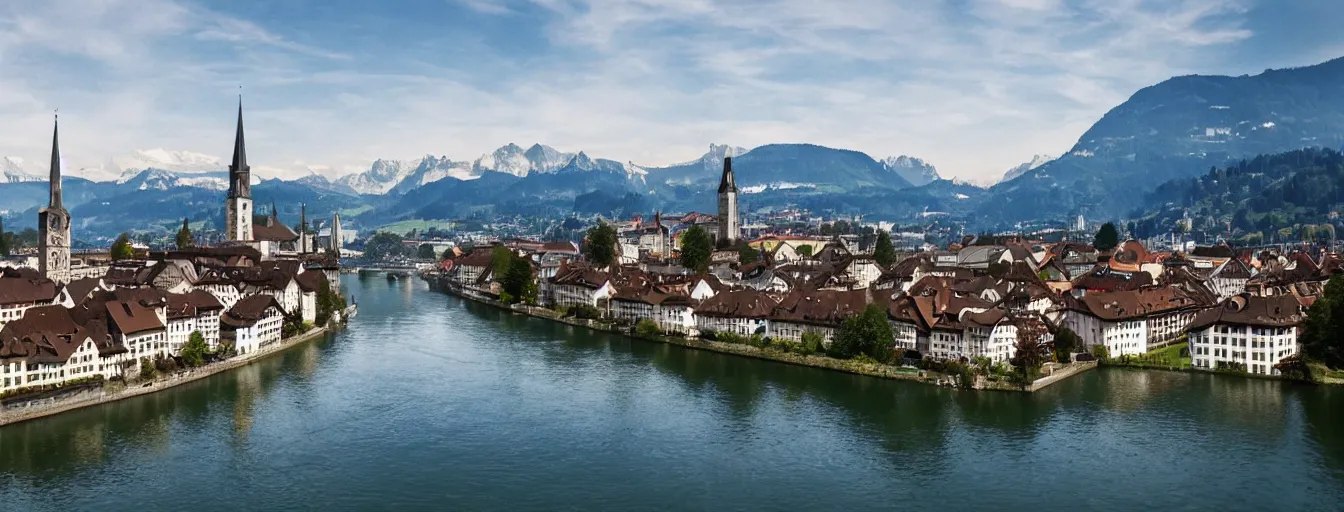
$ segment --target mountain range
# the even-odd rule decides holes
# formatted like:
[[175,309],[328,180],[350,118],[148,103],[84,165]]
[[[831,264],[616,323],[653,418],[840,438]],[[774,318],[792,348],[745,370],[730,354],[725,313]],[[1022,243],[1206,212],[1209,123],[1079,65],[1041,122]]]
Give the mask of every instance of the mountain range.
[[[767,144],[753,149],[712,143],[699,159],[659,168],[563,151],[537,143],[525,149],[513,143],[468,161],[430,154],[410,160],[378,159],[365,171],[331,180],[316,173],[291,181],[254,178],[258,211],[275,201],[282,215],[297,216],[298,202],[306,202],[314,219],[339,210],[353,224],[372,226],[408,219],[443,219],[520,214],[562,216],[574,212],[616,215],[651,211],[712,211],[724,157],[732,155],[743,209],[756,212],[796,205],[820,212],[853,213],[899,221],[917,220],[936,212],[962,219],[975,229],[1004,228],[1028,221],[1070,218],[1080,212],[1091,218],[1118,218],[1151,210],[1170,197],[1155,193],[1164,183],[1204,176],[1211,167],[1228,167],[1243,159],[1311,147],[1340,148],[1344,143],[1344,58],[1308,67],[1269,71],[1253,76],[1189,76],[1173,78],[1141,90],[1103,116],[1059,158],[1040,155],[1005,172],[1003,180],[986,187],[942,178],[932,164],[907,155],[877,159],[861,152],[806,144]],[[184,217],[219,222],[222,191],[226,189],[225,163],[218,158],[197,153],[152,149],[113,159],[85,171],[117,179],[96,182],[73,176],[65,178],[67,208],[73,209],[76,236],[110,236],[129,227],[172,226]],[[45,199],[44,167],[9,157],[0,161],[0,208],[12,227],[29,222]]]
[[1279,70],[1235,77],[1193,75],[1172,78],[1141,90],[1108,112],[1079,138],[1075,145],[1063,156],[992,187],[976,217],[997,219],[1005,223],[1060,217],[1080,212],[1092,217],[1114,218],[1143,205],[1144,196],[1169,180],[1190,178],[1246,158],[1310,147],[1340,147],[1344,142],[1344,57],[1313,66]]

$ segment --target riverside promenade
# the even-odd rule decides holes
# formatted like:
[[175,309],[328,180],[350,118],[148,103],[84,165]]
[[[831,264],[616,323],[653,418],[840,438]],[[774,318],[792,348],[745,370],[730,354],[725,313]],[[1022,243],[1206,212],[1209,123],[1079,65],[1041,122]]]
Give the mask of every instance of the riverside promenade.
[[[702,339],[697,337],[661,336],[652,337],[636,335],[632,329],[597,320],[563,317],[557,312],[547,308],[517,304],[509,305],[489,298],[463,292],[444,282],[437,282],[435,276],[422,276],[429,284],[431,290],[524,315],[604,332],[620,334],[631,338],[664,343],[694,349],[829,370],[883,379],[912,381],[931,385],[955,387],[956,381],[949,375],[926,370],[813,355],[803,355],[776,349]],[[1080,362],[1064,365],[1054,365],[1046,375],[1024,388],[1001,381],[989,381],[981,376],[972,389],[1019,392],[1034,392],[1097,367],[1096,362]]]
[[[330,327],[316,327],[306,332],[260,348],[254,352],[192,369],[183,370],[150,381],[125,384],[112,381],[104,382],[102,387],[78,388],[59,395],[24,401],[15,401],[6,405],[0,405],[0,427],[7,425],[55,415],[74,410],[108,403],[157,392],[242,367],[277,354],[303,343],[322,337],[344,324],[334,324]],[[348,319],[358,311],[355,305],[350,305],[341,316]]]

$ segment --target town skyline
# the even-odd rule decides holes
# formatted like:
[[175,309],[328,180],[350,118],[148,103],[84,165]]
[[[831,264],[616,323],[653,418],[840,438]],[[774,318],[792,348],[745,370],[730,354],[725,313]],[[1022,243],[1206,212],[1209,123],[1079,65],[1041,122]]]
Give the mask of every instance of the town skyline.
[[[1319,62],[1344,53],[1342,36],[1323,29],[1327,2],[1302,3],[1275,11],[1270,2],[1192,2],[1158,7],[1136,4],[1123,9],[1087,2],[985,2],[966,7],[881,4],[849,13],[827,13],[784,2],[768,10],[711,2],[691,4],[448,1],[421,11],[339,3],[322,16],[299,17],[285,7],[160,0],[93,7],[74,0],[0,10],[5,62],[18,71],[0,80],[13,99],[0,106],[9,122],[0,134],[0,154],[40,163],[44,151],[35,127],[59,105],[69,115],[67,174],[114,179],[101,163],[151,147],[223,157],[218,124],[239,84],[244,85],[256,121],[258,172],[292,180],[314,170],[329,178],[363,170],[377,158],[402,159],[431,154],[470,159],[508,143],[539,143],[652,167],[694,160],[710,142],[752,146],[783,142],[805,142],[861,151],[878,158],[907,155],[930,161],[947,177],[984,181],[1040,154],[1060,155],[1102,114],[1140,88],[1173,76],[1195,73],[1237,75]],[[459,35],[408,29],[391,42],[359,36],[338,40],[325,32],[365,33],[392,26],[416,27],[426,19],[441,19]],[[90,83],[63,83],[55,79],[77,71],[97,77]],[[43,36],[56,28],[76,35],[58,40]],[[91,83],[113,81],[124,87],[96,88]],[[921,30],[897,30],[914,20]],[[664,26],[672,33],[643,30]]]

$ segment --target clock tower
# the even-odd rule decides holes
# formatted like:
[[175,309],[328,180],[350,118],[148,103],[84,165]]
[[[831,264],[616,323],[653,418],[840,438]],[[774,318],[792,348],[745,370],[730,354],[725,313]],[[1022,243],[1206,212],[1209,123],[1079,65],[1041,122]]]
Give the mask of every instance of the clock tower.
[[241,97],[240,96],[237,123],[235,145],[232,161],[229,167],[229,189],[226,201],[226,234],[228,240],[238,242],[249,242],[254,240],[252,223],[253,203],[250,192],[250,167],[247,163],[245,147]]
[[39,210],[39,270],[42,275],[58,283],[68,283],[70,279],[70,243],[71,239],[70,214],[63,207],[61,182],[60,157],[58,141],[58,121],[54,123],[49,182],[49,205]]

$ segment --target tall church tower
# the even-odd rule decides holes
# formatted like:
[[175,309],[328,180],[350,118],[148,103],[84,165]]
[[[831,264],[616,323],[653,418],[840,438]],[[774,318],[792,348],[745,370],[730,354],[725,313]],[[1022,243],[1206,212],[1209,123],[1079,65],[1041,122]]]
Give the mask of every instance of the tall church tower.
[[239,104],[235,144],[232,162],[229,167],[229,190],[226,201],[226,234],[228,241],[246,242],[254,240],[252,222],[253,204],[250,192],[250,167],[247,163],[245,147],[241,96]]
[[731,165],[731,157],[725,157],[722,176],[718,191],[718,230],[717,237],[719,245],[732,245],[736,242],[740,234],[737,198],[738,191]]
[[70,281],[70,215],[63,207],[61,182],[60,157],[58,141],[58,119],[54,124],[51,162],[50,167],[49,186],[50,194],[48,206],[39,210],[39,270],[42,275],[58,283],[66,283]]
[[332,223],[331,238],[328,238],[328,245],[327,249],[338,258],[340,258],[341,241],[340,222],[340,213],[338,210],[336,214],[332,214]]

